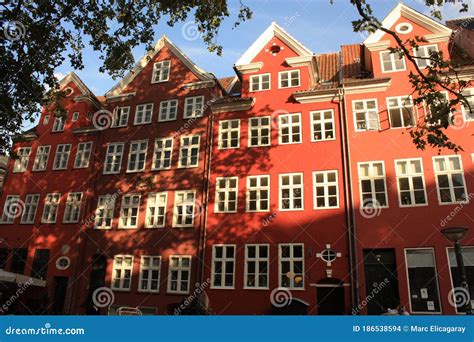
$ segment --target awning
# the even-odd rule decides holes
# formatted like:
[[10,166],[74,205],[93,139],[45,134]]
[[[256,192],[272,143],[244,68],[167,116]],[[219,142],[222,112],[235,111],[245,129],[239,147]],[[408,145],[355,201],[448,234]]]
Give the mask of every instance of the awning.
[[46,286],[46,281],[44,280],[39,279],[23,275],[5,271],[1,269],[0,270],[0,282],[5,282],[21,284],[28,284],[33,286],[44,287]]

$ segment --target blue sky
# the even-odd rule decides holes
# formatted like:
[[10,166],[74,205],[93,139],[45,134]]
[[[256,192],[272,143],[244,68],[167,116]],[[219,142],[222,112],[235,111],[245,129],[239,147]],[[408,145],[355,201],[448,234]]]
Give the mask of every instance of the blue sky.
[[[268,26],[272,21],[276,22],[315,53],[333,52],[338,50],[341,44],[358,43],[364,41],[364,36],[353,32],[351,21],[357,18],[356,9],[346,0],[334,0],[332,5],[329,0],[241,0],[253,10],[253,18],[233,30],[233,23],[239,8],[239,1],[229,0],[232,15],[224,23],[219,32],[218,43],[223,46],[223,56],[220,57],[207,51],[202,39],[185,33],[187,27],[186,22],[177,24],[173,27],[168,27],[164,21],[156,27],[155,39],[165,34],[179,47],[198,65],[207,71],[212,72],[218,77],[233,76],[232,66],[239,57]],[[118,81],[105,74],[101,74],[98,70],[101,64],[98,54],[90,49],[86,49],[84,56],[85,69],[81,70],[74,70],[96,95],[103,95]],[[443,20],[465,16],[474,15],[474,0],[463,0],[470,5],[469,13],[459,14],[459,5],[449,3],[444,6],[443,13]],[[371,0],[370,2],[377,16],[381,19],[399,2],[392,0]],[[429,9],[423,5],[424,0],[407,0],[405,4],[424,13],[429,13]],[[72,70],[70,64],[66,63],[56,70],[58,78]],[[145,52],[145,46],[140,46],[134,50],[135,60],[139,59]]]

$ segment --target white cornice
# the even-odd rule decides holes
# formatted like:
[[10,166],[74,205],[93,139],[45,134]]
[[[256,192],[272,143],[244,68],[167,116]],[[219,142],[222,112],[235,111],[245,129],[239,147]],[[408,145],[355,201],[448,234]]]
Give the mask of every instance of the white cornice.
[[136,94],[136,92],[132,92],[130,93],[126,93],[118,95],[111,96],[107,96],[106,94],[106,101],[107,103],[121,101],[121,100],[125,100],[133,98]]
[[252,98],[252,101],[248,101],[224,103],[211,104],[211,108],[212,112],[216,114],[218,113],[239,111],[248,110],[254,106],[255,102],[255,98]]
[[388,49],[388,48],[390,45],[390,41],[386,40],[382,41],[379,41],[371,43],[369,43],[365,45],[369,51],[380,51]]
[[450,39],[451,35],[451,33],[450,33],[442,32],[444,33],[440,33],[427,35],[425,37],[428,42],[433,43],[445,42],[448,43]]
[[364,85],[344,86],[344,93],[347,94],[356,94],[374,92],[383,92],[387,90],[391,83],[391,81],[389,81],[382,83],[366,84]]
[[258,72],[263,67],[263,63],[261,62],[257,62],[255,63],[251,63],[243,65],[236,65],[236,69],[243,74],[253,73],[254,72]]
[[208,81],[203,81],[195,82],[184,84],[182,86],[183,89],[195,89],[208,88],[212,87],[216,84],[214,80],[210,80]]

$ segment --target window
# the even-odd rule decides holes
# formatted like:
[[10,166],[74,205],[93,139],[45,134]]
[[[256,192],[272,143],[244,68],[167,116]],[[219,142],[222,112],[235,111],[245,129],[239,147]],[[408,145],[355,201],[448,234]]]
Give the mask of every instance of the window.
[[53,166],[53,170],[62,170],[67,168],[68,161],[71,149],[71,144],[59,144],[57,147]]
[[161,256],[142,256],[141,259],[140,268],[139,285],[138,290],[141,292],[159,292],[160,273],[161,265]]
[[437,274],[433,249],[429,248],[423,248],[421,249],[406,249],[405,253],[408,277],[411,309],[413,313],[417,313],[440,312],[440,303],[438,287]]
[[167,192],[163,192],[159,193],[152,193],[148,195],[147,204],[146,218],[145,225],[146,228],[156,228],[165,226],[166,219],[167,197]]
[[397,180],[399,199],[399,203],[401,207],[423,205],[427,204],[427,199],[423,171],[423,164],[421,159],[406,159],[404,160],[396,160],[395,164]]
[[25,198],[25,203],[23,212],[20,223],[25,224],[33,224],[35,220],[40,196],[39,194],[28,194]]
[[59,132],[64,131],[66,117],[60,116],[55,116],[53,125],[52,130],[52,132]]
[[259,176],[247,176],[247,211],[257,212],[262,211],[269,211],[270,207],[269,203],[270,201],[270,176],[266,175]]
[[181,137],[180,142],[179,163],[179,167],[181,168],[198,167],[199,158],[200,140],[200,135],[191,135],[189,136],[185,136]]
[[35,171],[42,171],[46,170],[47,164],[49,157],[51,146],[38,146],[32,170]]
[[22,207],[22,203],[20,199],[19,195],[8,195],[6,198],[4,205],[3,214],[2,213],[1,223],[10,223],[10,224],[14,222],[15,218],[21,215]]
[[269,90],[270,88],[271,78],[270,74],[259,74],[261,75],[256,75],[250,76],[250,90],[251,92]]
[[[451,274],[452,284],[453,289],[456,297],[465,295],[462,290],[462,283],[454,249],[452,248],[448,248],[448,257]],[[467,280],[468,284],[474,284],[474,247],[470,246],[471,247],[465,246],[467,247],[462,247],[462,251],[464,264],[466,271]],[[469,291],[471,300],[470,304],[473,310],[474,308],[474,287],[469,285]],[[460,303],[456,306],[457,313],[465,312],[465,306]]]
[[312,141],[335,140],[334,115],[333,110],[327,110],[323,111],[315,111],[310,113],[312,122],[311,126],[312,130]]
[[133,256],[129,255],[118,255],[114,257],[113,269],[111,289],[116,290],[130,290],[131,286],[131,282],[133,266]]
[[103,174],[113,174],[120,173],[121,166],[124,147],[124,143],[110,143],[112,144],[107,144],[107,148],[106,153]]
[[240,145],[240,120],[227,120],[219,122],[219,149],[238,148]]
[[238,186],[238,177],[217,177],[216,180],[216,191],[215,208],[215,212],[219,213],[232,212],[237,212]]
[[31,150],[30,146],[25,148],[19,148],[17,151],[17,159],[15,159],[13,167],[13,171],[14,173],[19,172],[25,172],[28,166]]
[[42,223],[55,223],[56,221],[59,206],[61,193],[50,193],[46,195],[45,200],[44,208],[43,210]]
[[137,105],[135,114],[134,125],[137,125],[151,123],[152,121],[153,107],[153,103],[147,103],[149,104],[145,104]]
[[[438,118],[440,115],[444,115],[444,109],[448,104],[449,106],[449,96],[447,91],[439,91],[438,93],[440,97],[433,100],[433,102],[429,105],[425,104],[424,102],[425,114],[426,115],[425,119],[428,125],[439,124],[441,124],[441,119],[436,122],[432,120],[431,119],[432,114],[438,114]],[[449,112],[448,115],[449,115],[449,119],[452,120],[452,114],[454,113]],[[444,107],[439,107],[441,105],[445,105]]]
[[79,221],[80,211],[81,210],[82,192],[77,192],[73,193],[68,194],[65,206],[65,210],[63,219],[63,223],[74,223]]
[[145,168],[146,154],[147,156],[148,141],[147,140],[143,141],[135,141],[130,143],[129,157],[128,160],[127,172],[136,172],[143,171]]
[[468,102],[469,106],[463,102],[461,100],[463,114],[466,121],[470,121],[474,120],[474,88],[464,90],[460,93],[466,98],[467,103]]
[[159,122],[176,120],[177,116],[177,111],[178,101],[176,100],[167,100],[165,101],[161,101],[160,103]]
[[355,130],[360,131],[377,130],[380,128],[378,114],[377,104],[377,100],[373,99],[368,100],[360,100],[352,102],[353,106],[353,110],[355,123]]
[[462,162],[460,156],[441,156],[437,157],[433,157],[434,168],[437,184],[439,204],[445,204],[468,202],[468,200],[463,171]]
[[380,53],[382,65],[382,71],[385,72],[402,71],[406,69],[404,56],[400,57],[399,53],[392,53],[389,51],[383,51]]
[[48,124],[50,119],[50,115],[45,115],[43,121],[43,125],[47,125]]
[[358,163],[358,169],[361,197],[361,207],[388,207],[384,162],[366,162],[364,163]]
[[194,227],[195,195],[195,191],[176,191],[175,194],[174,212],[173,219],[173,227]]
[[212,288],[234,288],[235,257],[235,245],[213,245],[212,262]]
[[98,199],[97,207],[95,213],[95,224],[94,228],[99,229],[111,229],[114,215],[115,201],[115,196],[111,195],[100,195]]
[[152,165],[152,170],[156,170],[169,169],[171,166],[173,147],[173,138],[163,138],[155,140],[155,144],[153,160]]
[[171,64],[170,60],[164,60],[166,61],[162,61],[155,63],[153,68],[152,83],[164,82],[169,80],[170,72],[170,68]]
[[18,274],[24,274],[25,270],[26,262],[28,255],[28,249],[26,248],[14,248],[13,251],[11,263],[10,268],[10,272]]
[[280,197],[280,210],[303,210],[303,173],[294,173],[292,174],[281,174],[279,179]]
[[122,204],[121,208],[119,228],[137,228],[138,222],[138,218],[140,206],[140,195],[125,195],[122,199]]
[[285,114],[279,116],[279,144],[288,144],[301,143],[302,138],[301,135],[301,113],[295,114]]
[[408,127],[414,126],[415,122],[415,114],[413,104],[411,97],[399,96],[401,97],[391,97],[387,98],[388,113],[390,120],[391,128],[395,128]]
[[167,293],[183,293],[185,294],[189,292],[190,277],[191,267],[191,256],[187,255],[182,256],[178,255],[171,255],[169,260],[168,279]]
[[71,120],[72,122],[76,122],[79,118],[79,112],[73,112],[72,118]]
[[321,171],[313,172],[314,200],[314,209],[333,208],[339,207],[338,177],[336,169],[333,171]]
[[292,70],[290,71],[285,71],[279,72],[279,88],[283,88],[296,87],[300,86],[300,71],[298,70]]
[[48,249],[36,249],[35,252],[33,261],[32,266],[31,276],[34,278],[40,279],[44,279],[46,278],[49,260],[50,254],[50,250]]
[[75,161],[74,164],[74,168],[87,168],[89,165],[89,161],[91,153],[92,146],[92,142],[84,142],[78,144]]
[[249,289],[267,289],[269,286],[269,245],[265,244],[246,244],[245,247],[245,265],[244,288]]
[[279,244],[279,286],[291,289],[304,289],[304,244]]
[[259,146],[269,146],[271,143],[271,125],[270,121],[271,119],[269,115],[264,117],[255,117],[249,119],[249,139],[248,144],[250,147]]
[[130,107],[128,106],[126,107],[115,107],[113,114],[113,119],[111,127],[126,127],[128,124],[128,120],[130,111]]
[[433,62],[430,58],[431,58],[431,53],[435,53],[439,51],[437,45],[426,45],[424,46],[419,46],[418,48],[414,48],[413,51],[417,65],[421,68],[424,68],[428,66],[432,66]]
[[204,106],[204,96],[197,96],[195,97],[187,97],[185,100],[184,118],[192,118],[199,117],[203,116]]

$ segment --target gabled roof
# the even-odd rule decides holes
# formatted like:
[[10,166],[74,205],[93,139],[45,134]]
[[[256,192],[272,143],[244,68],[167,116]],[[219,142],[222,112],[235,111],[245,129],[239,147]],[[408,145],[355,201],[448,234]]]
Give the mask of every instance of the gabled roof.
[[282,28],[273,21],[271,24],[257,39],[245,52],[238,60],[235,64],[237,66],[250,64],[257,55],[274,36],[281,40],[292,49],[300,56],[312,56],[313,54],[311,51],[289,34]]
[[[390,29],[400,17],[404,17],[414,22],[430,31],[434,33],[440,33],[451,34],[451,29],[429,17],[407,6],[400,2],[382,21],[381,23],[383,27]],[[369,35],[369,36],[364,42],[365,45],[378,42],[382,38],[385,33],[381,30],[378,30]]]
[[95,96],[92,92],[79,77],[75,73],[71,71],[63,78],[59,81],[59,88],[61,89],[63,88],[72,81],[78,88],[81,91],[82,95],[86,95]]
[[467,17],[463,18],[460,18],[446,21],[446,25],[451,28],[458,28],[467,29],[473,31],[474,29],[474,17]]
[[215,77],[210,73],[206,72],[194,63],[164,34],[156,43],[154,47],[139,60],[128,74],[110,90],[106,93],[106,97],[119,95],[123,89],[127,86],[154,57],[164,46],[168,47],[173,54],[179,59],[202,81],[213,80]]

